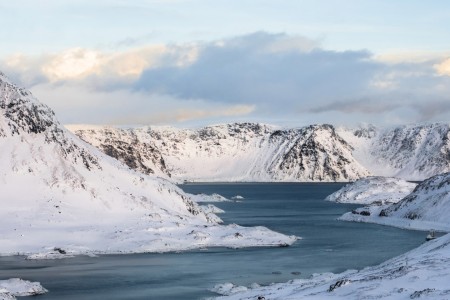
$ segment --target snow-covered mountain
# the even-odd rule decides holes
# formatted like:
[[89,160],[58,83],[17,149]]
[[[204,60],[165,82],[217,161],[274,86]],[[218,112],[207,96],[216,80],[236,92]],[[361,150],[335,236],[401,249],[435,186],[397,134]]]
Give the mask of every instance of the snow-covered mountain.
[[132,168],[148,173],[166,174],[176,180],[199,181],[351,181],[371,175],[397,177],[409,180],[421,180],[440,173],[450,171],[450,126],[446,124],[430,124],[380,129],[370,125],[354,129],[336,128],[330,125],[315,125],[294,129],[280,129],[274,126],[255,123],[236,123],[204,127],[196,130],[180,129],[169,127],[151,127],[123,129],[108,127],[69,126],[75,134],[108,154],[126,163]]
[[353,153],[354,158],[369,170],[371,174],[380,176],[397,177],[409,180],[415,180],[420,181],[435,175],[450,171],[450,125],[446,123],[434,123],[432,124],[421,124],[402,126],[380,129],[370,125],[355,129],[348,129],[340,128],[336,131],[356,150]]
[[[94,128],[88,129],[76,126],[69,127],[76,135],[107,153],[124,153],[123,149],[132,149],[131,153],[118,157],[132,168],[153,170],[162,166],[161,170],[174,179],[192,181],[351,181],[369,175],[369,172],[352,157],[353,148],[337,134],[332,125],[314,125],[297,129],[280,130],[272,126],[252,123],[236,123],[206,127],[196,130],[180,129],[169,127],[149,127],[132,129],[104,128]],[[156,155],[151,156],[152,150],[157,148]]]
[[117,253],[177,250],[211,246],[226,246],[230,247],[291,244],[296,238],[276,233],[262,227],[244,228],[236,225],[222,226],[217,224],[217,217],[204,211],[177,187],[167,180],[151,175],[147,175],[131,170],[125,165],[101,152],[96,148],[84,142],[60,125],[51,109],[39,102],[27,90],[17,87],[0,72],[0,206],[0,254],[6,254],[50,252],[54,254],[87,253]]

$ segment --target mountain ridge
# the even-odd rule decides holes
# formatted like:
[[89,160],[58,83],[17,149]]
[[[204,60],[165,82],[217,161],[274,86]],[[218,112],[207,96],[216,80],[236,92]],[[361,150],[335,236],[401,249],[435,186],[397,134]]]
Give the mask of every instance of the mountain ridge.
[[[73,126],[68,128],[85,141],[101,148],[118,149],[121,142],[131,146],[130,139],[122,139],[123,132],[133,133],[139,142],[151,145],[143,154],[150,158],[149,149],[155,149],[156,155],[163,163],[140,160],[136,165],[143,164],[156,169],[178,181],[320,181],[342,182],[352,181],[368,176],[378,176],[397,177],[408,180],[421,180],[440,173],[450,171],[450,125],[445,123],[418,124],[384,128],[378,128],[370,124],[354,128],[335,127],[328,124],[311,125],[303,127],[282,129],[276,126],[257,123],[231,123],[215,125],[196,129],[183,129],[172,127],[151,126],[123,129],[108,127],[109,132],[114,132],[115,139],[108,139],[102,135],[102,129],[98,127],[89,129]],[[139,155],[135,154],[137,161]]]

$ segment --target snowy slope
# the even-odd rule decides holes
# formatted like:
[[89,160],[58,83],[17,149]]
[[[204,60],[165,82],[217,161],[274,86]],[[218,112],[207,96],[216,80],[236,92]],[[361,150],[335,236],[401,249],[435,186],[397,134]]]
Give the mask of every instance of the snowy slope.
[[76,137],[59,124],[52,110],[40,103],[27,91],[16,86],[0,73],[0,203],[0,254],[34,254],[42,252],[55,253],[54,248],[61,249],[68,254],[91,253],[118,253],[178,250],[211,246],[224,246],[231,247],[292,244],[296,238],[282,235],[261,227],[245,228],[236,225],[222,226],[217,224],[218,218],[210,213],[206,213],[176,186],[164,179],[136,172]]
[[[233,294],[228,297],[217,298],[225,300],[250,299],[278,300],[301,299],[390,299],[394,300],[409,299],[450,299],[450,233],[440,238],[429,242],[405,254],[399,256],[374,267],[368,267],[359,271],[349,271],[339,274],[328,273],[314,276],[309,279],[300,279],[253,289],[248,289],[244,287],[234,287],[234,291],[242,291]],[[230,291],[230,284],[225,284],[225,291]]]
[[[94,128],[90,129],[74,126],[69,128],[82,139],[101,149],[119,149],[114,151],[119,153],[124,144],[131,145],[136,137],[141,145],[150,145],[158,151],[158,158],[153,160],[141,159],[134,165],[143,165],[149,168],[160,165],[159,154],[164,162],[166,174],[177,180],[198,181],[351,181],[369,175],[366,169],[359,164],[352,156],[353,149],[337,134],[331,125],[314,125],[297,129],[279,130],[272,126],[253,123],[237,123],[205,127],[197,130],[180,129],[169,127],[150,127],[131,129]],[[133,157],[144,157],[150,148],[144,151],[139,147],[134,149],[142,154]]]
[[388,225],[411,229],[427,230],[431,229],[450,232],[450,173],[443,174],[434,176],[424,181],[417,186],[414,191],[395,204],[389,205],[374,205],[358,209],[350,213],[343,215],[340,219],[349,221],[368,222]]
[[341,203],[370,204],[377,202],[384,204],[395,203],[411,193],[417,184],[400,179],[387,177],[373,176],[360,179],[343,187],[334,193],[328,196],[325,200]]

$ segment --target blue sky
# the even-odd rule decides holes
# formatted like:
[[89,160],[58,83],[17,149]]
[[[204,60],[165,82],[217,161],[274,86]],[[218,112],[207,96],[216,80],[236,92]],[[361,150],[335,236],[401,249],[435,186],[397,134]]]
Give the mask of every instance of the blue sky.
[[418,122],[449,121],[450,113],[450,6],[449,1],[377,0],[253,1],[191,0],[93,1],[18,0],[0,2],[0,34],[2,41],[0,52],[0,69],[21,85],[28,87],[42,101],[54,108],[63,123],[132,124],[204,124],[247,120],[292,125],[324,122],[351,125],[361,122],[373,122],[381,125]]

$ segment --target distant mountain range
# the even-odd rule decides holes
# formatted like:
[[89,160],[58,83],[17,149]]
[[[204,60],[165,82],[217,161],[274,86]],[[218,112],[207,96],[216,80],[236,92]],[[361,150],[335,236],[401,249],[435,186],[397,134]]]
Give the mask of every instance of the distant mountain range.
[[156,126],[137,128],[123,129],[107,127],[72,126],[68,128],[82,139],[98,148],[107,154],[127,164],[130,168],[146,173],[169,177],[179,181],[353,181],[370,175],[398,177],[409,180],[421,180],[437,174],[450,171],[450,125],[443,123],[410,125],[390,128],[380,128],[370,125],[354,128],[335,127],[327,124],[315,125],[292,129],[281,129],[274,126],[256,123],[235,123],[211,126],[193,130]]

